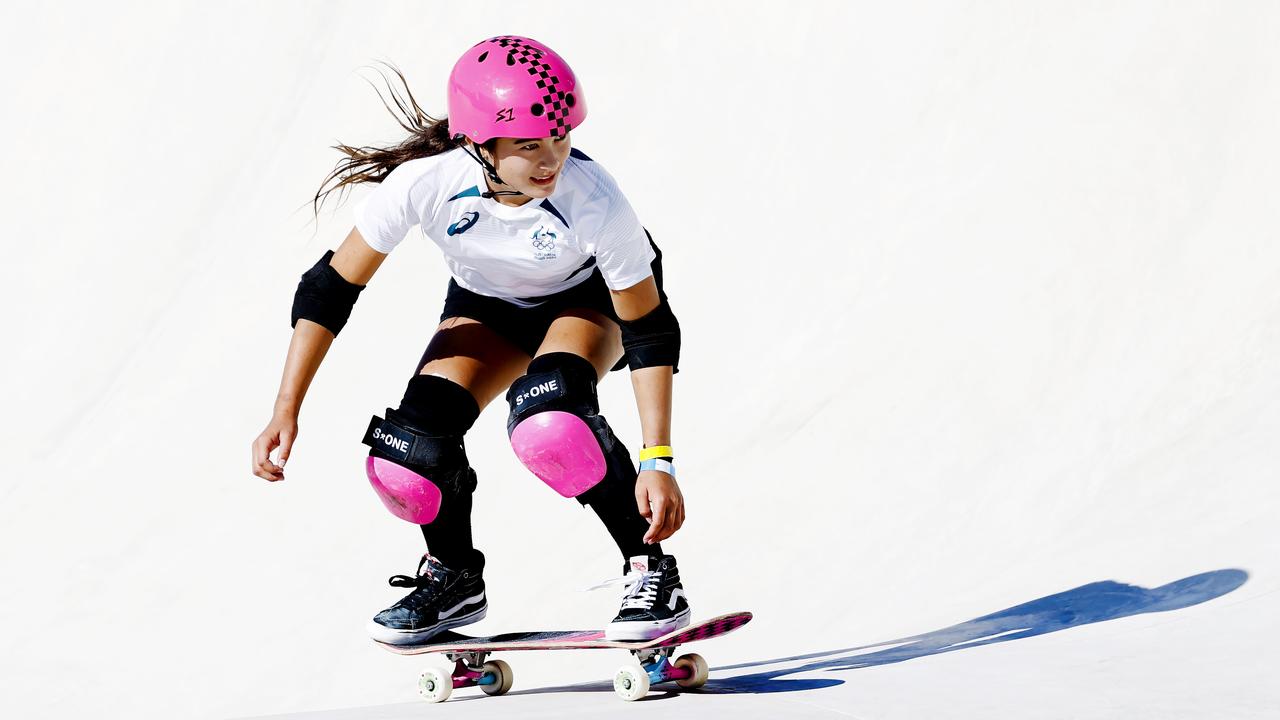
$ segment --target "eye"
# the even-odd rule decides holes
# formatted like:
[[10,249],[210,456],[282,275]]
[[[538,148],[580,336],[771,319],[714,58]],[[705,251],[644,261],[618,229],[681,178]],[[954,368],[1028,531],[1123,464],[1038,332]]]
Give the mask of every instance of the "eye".
[[534,150],[538,147],[536,143],[532,143],[526,145],[521,148],[521,150],[526,151],[530,151]]
[[567,140],[567,134],[565,135],[558,136],[554,138],[553,142],[558,143],[560,143],[566,140]]

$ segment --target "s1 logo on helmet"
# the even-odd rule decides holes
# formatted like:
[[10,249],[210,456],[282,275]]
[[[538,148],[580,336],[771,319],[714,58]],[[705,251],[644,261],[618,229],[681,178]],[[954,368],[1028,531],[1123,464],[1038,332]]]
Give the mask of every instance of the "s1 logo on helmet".
[[509,107],[498,111],[496,115],[495,122],[510,122],[514,121],[514,115],[513,108]]

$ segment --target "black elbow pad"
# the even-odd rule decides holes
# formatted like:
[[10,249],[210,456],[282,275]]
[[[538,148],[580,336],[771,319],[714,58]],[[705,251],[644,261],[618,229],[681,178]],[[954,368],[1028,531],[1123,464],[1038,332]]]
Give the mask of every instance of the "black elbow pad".
[[673,373],[678,373],[678,364],[681,340],[679,323],[664,297],[658,307],[643,317],[633,321],[619,321],[624,349],[624,357],[630,370],[659,366],[673,366]]
[[351,283],[341,276],[329,263],[334,254],[332,250],[327,252],[313,267],[303,274],[297,289],[292,307],[291,326],[295,327],[299,319],[305,319],[319,324],[328,329],[336,336],[346,323],[358,296],[365,286]]

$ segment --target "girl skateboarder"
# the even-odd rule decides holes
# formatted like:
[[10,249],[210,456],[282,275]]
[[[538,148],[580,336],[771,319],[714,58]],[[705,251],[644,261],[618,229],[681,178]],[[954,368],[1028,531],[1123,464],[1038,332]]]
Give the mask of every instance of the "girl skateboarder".
[[[303,397],[332,341],[346,322],[357,297],[386,258],[414,226],[439,246],[452,273],[438,327],[398,407],[372,419],[366,434],[368,479],[390,512],[420,526],[428,548],[414,576],[393,576],[389,584],[414,590],[370,621],[371,636],[392,644],[417,644],[448,628],[474,623],[486,615],[482,552],[473,547],[470,514],[476,479],[462,441],[484,407],[503,392],[510,407],[507,432],[519,461],[554,490],[594,509],[623,555],[626,593],[606,635],[610,639],[650,639],[687,625],[690,613],[674,560],[659,544],[682,526],[686,511],[675,477],[670,439],[672,376],[678,369],[680,330],[662,287],[661,254],[609,173],[571,145],[569,134],[585,120],[588,104],[572,70],[552,49],[531,39],[504,35],[479,42],[457,61],[448,80],[448,118],[433,120],[420,109],[411,93],[393,94],[409,138],[389,148],[338,147],[348,156],[322,184],[316,203],[336,189],[372,182],[374,191],[355,208],[356,226],[336,251],[329,251],[301,278],[292,308],[293,335],[272,419],[252,445],[254,475],[270,481],[283,480]],[[609,371],[629,366],[644,437],[638,468],[599,410],[595,386]],[[269,457],[279,447],[279,465]]]

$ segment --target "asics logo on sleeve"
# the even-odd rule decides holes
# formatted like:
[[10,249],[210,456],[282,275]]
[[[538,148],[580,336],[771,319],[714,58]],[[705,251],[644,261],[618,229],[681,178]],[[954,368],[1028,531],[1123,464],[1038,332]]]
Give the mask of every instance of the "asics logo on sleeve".
[[479,213],[474,211],[465,214],[457,221],[451,224],[447,229],[447,235],[453,236],[464,232],[474,225],[478,218]]

